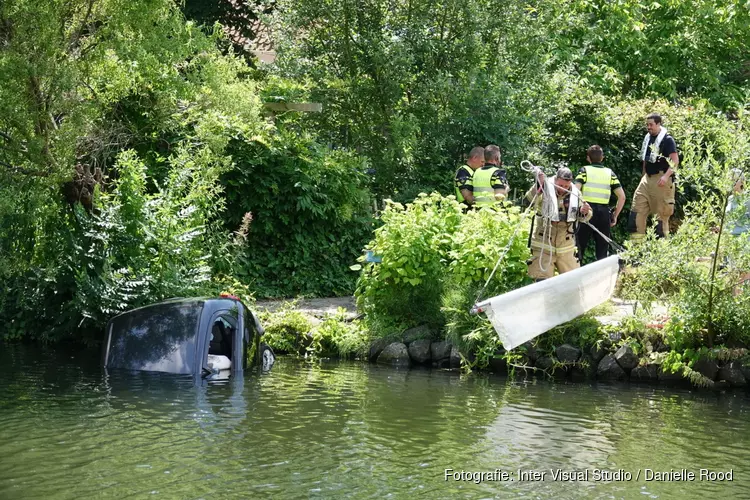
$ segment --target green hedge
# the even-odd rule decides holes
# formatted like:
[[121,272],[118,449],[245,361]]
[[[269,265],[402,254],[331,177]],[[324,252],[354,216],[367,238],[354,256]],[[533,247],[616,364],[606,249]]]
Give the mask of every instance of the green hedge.
[[360,157],[348,152],[328,149],[306,136],[291,132],[281,132],[268,143],[236,141],[228,148],[236,166],[222,178],[226,191],[227,209],[226,220],[229,228],[237,228],[248,211],[253,215],[247,242],[235,270],[238,277],[249,284],[259,296],[269,297],[346,295],[352,293],[357,275],[348,269],[360,254],[372,228],[371,199],[367,186],[366,165]]

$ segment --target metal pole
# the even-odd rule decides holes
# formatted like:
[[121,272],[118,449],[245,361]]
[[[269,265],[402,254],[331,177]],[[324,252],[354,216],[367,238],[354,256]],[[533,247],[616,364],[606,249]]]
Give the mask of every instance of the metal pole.
[[713,303],[714,281],[718,258],[720,243],[726,215],[726,209],[728,202],[728,196],[725,195],[719,230],[714,253],[711,272],[707,315],[708,313],[708,323],[707,327],[708,333],[708,347],[713,348],[714,326],[712,314],[713,310]]

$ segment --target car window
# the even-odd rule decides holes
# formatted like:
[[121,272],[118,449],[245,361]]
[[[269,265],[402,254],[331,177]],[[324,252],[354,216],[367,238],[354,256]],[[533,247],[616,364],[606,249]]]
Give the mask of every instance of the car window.
[[223,311],[215,318],[212,325],[211,334],[209,341],[209,355],[214,355],[225,356],[233,361],[233,348],[234,344],[233,340],[237,330],[237,320],[232,316],[231,311]]
[[108,353],[107,366],[113,368],[121,368],[137,370],[162,371],[174,373],[192,373],[195,360],[196,339],[199,319],[203,306],[203,302],[187,303],[161,304],[136,310],[114,319],[111,326],[112,330]]

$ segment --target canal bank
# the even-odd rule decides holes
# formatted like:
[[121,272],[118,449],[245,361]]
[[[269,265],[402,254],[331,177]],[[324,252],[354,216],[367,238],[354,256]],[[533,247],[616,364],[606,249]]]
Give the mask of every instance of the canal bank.
[[[655,303],[649,313],[648,326],[655,334],[649,338],[629,339],[628,323],[635,320],[639,305],[634,302],[613,298],[610,302],[595,310],[588,320],[594,321],[607,332],[605,337],[590,345],[567,343],[539,348],[531,341],[518,348],[510,356],[500,347],[484,366],[476,367],[476,354],[468,349],[464,352],[425,325],[374,340],[360,357],[372,363],[400,368],[427,367],[458,370],[463,368],[524,377],[533,376],[559,380],[582,381],[628,381],[637,383],[673,386],[710,388],[718,390],[747,387],[750,380],[750,363],[746,346],[706,350],[694,354],[694,360],[677,359],[666,343],[661,332],[667,317],[667,309]],[[353,296],[302,300],[293,303],[293,310],[305,316],[313,327],[337,315],[343,321],[352,321],[358,317]],[[259,311],[273,312],[289,305],[283,301],[266,301],[255,304]],[[297,332],[302,339],[309,332]]]

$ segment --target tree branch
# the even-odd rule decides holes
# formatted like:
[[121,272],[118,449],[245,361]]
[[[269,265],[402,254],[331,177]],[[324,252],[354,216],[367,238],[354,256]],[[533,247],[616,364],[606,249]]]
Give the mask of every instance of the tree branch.
[[67,51],[69,54],[73,48],[77,45],[80,39],[87,24],[92,11],[95,0],[89,0],[86,13],[82,21],[80,26],[71,38],[68,44]]
[[49,174],[45,172],[32,171],[19,166],[14,166],[4,161],[0,160],[0,165],[5,167],[13,173],[19,173],[24,175],[40,177],[47,177]]

